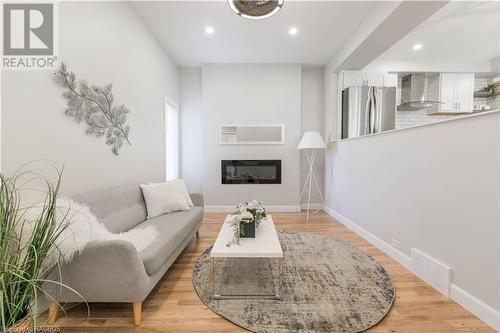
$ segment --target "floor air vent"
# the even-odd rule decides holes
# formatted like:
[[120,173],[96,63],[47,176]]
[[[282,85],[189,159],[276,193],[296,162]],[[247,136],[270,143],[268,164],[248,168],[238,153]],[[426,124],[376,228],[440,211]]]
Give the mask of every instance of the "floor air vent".
[[452,280],[452,269],[448,266],[440,262],[417,249],[412,248],[411,251],[411,259],[412,271],[418,276],[426,282],[446,296],[449,297],[450,293],[450,287]]

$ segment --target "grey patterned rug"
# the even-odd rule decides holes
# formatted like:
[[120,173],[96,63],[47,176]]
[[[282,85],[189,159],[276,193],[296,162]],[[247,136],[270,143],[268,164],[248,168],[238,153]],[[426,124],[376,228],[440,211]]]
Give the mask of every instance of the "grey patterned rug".
[[[211,248],[207,249],[197,261],[193,270],[193,282],[195,289],[203,303],[214,312],[242,327],[255,332],[359,332],[367,329],[378,323],[390,311],[395,295],[395,288],[392,280],[384,268],[368,255],[357,248],[343,241],[306,233],[278,232],[284,255],[281,295],[282,300],[262,299],[230,300],[212,300],[212,267],[209,255]],[[215,290],[225,294],[237,294],[274,293],[277,287],[279,266],[275,259],[245,259],[235,258],[223,259],[219,258],[216,263]]]

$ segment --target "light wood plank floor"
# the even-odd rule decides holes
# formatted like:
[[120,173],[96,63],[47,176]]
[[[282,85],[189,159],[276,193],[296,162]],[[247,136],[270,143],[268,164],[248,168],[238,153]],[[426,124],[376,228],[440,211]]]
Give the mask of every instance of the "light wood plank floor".
[[[60,318],[56,324],[65,332],[115,332],[119,333],[138,332],[243,332],[246,331],[213,313],[200,301],[193,287],[191,278],[192,268],[196,260],[205,249],[211,245],[215,239],[225,214],[206,213],[200,231],[200,240],[192,242],[166,274],[143,304],[143,324],[135,329],[132,324],[132,304],[91,304],[91,317],[87,318],[86,306],[78,305],[69,310],[66,318],[59,313]],[[495,332],[460,306],[440,294],[399,264],[335,220],[323,213],[313,215],[306,224],[305,214],[295,213],[273,213],[273,219],[278,229],[296,232],[310,232],[340,239],[350,242],[372,256],[385,267],[395,281],[397,298],[390,312],[379,324],[367,331],[373,333],[387,333],[402,332],[406,333]]]

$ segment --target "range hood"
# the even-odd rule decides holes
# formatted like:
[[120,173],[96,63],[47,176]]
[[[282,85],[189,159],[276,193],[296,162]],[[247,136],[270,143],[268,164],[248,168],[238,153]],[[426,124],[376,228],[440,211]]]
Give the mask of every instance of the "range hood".
[[426,100],[426,73],[413,73],[407,75],[402,78],[401,93],[401,104],[397,106],[397,111],[415,111],[423,109],[429,108],[437,104],[441,104],[443,102]]

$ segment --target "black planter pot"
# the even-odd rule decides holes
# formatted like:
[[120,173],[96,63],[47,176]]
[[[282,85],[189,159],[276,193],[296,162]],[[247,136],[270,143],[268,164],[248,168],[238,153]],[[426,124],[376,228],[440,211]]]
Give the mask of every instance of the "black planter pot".
[[256,227],[255,220],[254,222],[248,223],[240,223],[240,237],[243,238],[255,238],[255,231]]

